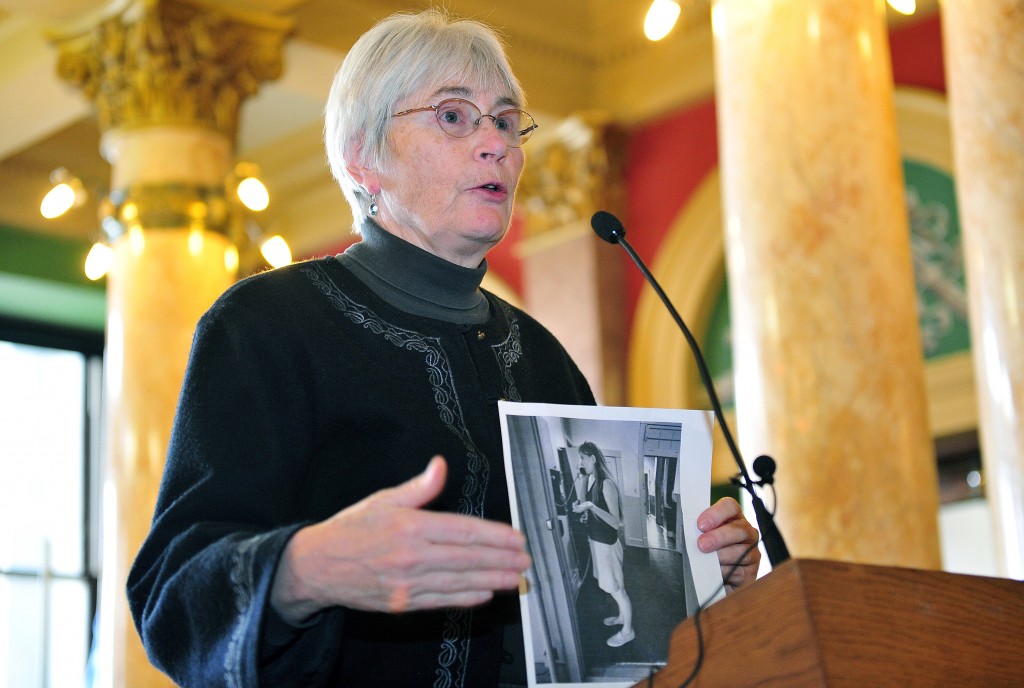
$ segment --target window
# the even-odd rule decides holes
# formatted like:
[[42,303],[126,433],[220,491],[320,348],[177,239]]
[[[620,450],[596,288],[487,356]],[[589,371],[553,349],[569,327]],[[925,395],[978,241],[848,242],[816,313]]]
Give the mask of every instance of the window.
[[940,503],[939,514],[939,528],[942,569],[948,572],[995,577],[1000,576],[993,518],[986,495],[979,437],[975,430],[940,438],[935,442],[938,470]]
[[102,341],[99,336],[83,337],[0,322],[0,520],[4,524],[0,544],[0,688],[43,688],[86,685],[86,670],[95,611],[98,555],[92,511],[96,501],[91,494],[96,470]]

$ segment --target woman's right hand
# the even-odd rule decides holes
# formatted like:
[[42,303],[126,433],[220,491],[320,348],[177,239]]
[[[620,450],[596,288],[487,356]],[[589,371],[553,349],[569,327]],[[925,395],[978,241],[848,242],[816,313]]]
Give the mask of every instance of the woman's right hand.
[[271,593],[271,605],[284,620],[296,625],[323,608],[338,606],[363,610],[396,613],[434,608],[475,606],[490,600],[496,590],[516,589],[521,575],[530,565],[523,536],[509,525],[464,515],[427,511],[423,509],[441,493],[448,470],[443,457],[435,456],[422,474],[396,487],[381,490],[324,521],[299,530],[290,540],[278,565]]

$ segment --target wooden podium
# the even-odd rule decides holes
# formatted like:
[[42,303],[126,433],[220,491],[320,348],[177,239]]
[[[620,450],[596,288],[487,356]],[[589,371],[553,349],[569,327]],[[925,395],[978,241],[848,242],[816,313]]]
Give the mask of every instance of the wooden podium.
[[[700,617],[704,646],[703,664],[691,686],[748,686],[790,688],[813,687],[969,687],[1024,686],[1024,582],[939,572],[805,559],[787,561],[769,574],[708,608]],[[667,666],[648,680],[635,684],[635,688],[679,688],[696,665],[698,641],[692,617],[676,627],[671,640]]]

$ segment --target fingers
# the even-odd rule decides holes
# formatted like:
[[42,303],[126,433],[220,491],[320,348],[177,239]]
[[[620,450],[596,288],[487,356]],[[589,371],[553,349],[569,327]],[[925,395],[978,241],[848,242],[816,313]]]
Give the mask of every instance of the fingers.
[[375,498],[384,501],[388,501],[395,506],[410,508],[420,508],[426,506],[440,495],[445,483],[447,475],[447,464],[442,456],[434,456],[423,472],[404,483],[393,488],[382,490],[376,494]]
[[444,570],[462,571],[483,570],[510,570],[517,574],[529,567],[530,559],[525,550],[525,541],[522,534],[505,524],[463,515],[419,512],[411,519],[407,514],[395,514],[393,523],[381,523],[380,531],[391,533],[389,545],[380,547],[389,566],[420,572]]
[[[514,589],[531,562],[522,534],[505,524],[465,515],[423,510],[443,490],[447,469],[442,457],[434,457],[423,473],[402,484],[375,493],[330,518],[298,531],[286,551],[287,570],[297,592],[280,596],[282,609],[291,608],[306,614],[330,606],[395,613],[449,606],[470,606],[487,602],[497,590]],[[290,605],[290,599],[298,599],[300,605]]]
[[507,524],[465,515],[417,510],[413,513],[402,511],[379,515],[380,519],[387,519],[387,522],[381,521],[381,529],[395,533],[396,538],[418,543],[434,545],[457,545],[461,547],[492,549],[522,553],[525,547],[525,539],[521,533]]
[[[327,583],[337,604],[353,608],[398,613],[447,606],[469,606],[486,602],[496,590],[509,590],[517,587],[521,573],[530,566],[530,559],[523,549],[520,535],[507,526],[470,517],[430,518],[442,515],[421,513],[424,518],[408,518],[409,511],[395,528],[384,526],[360,546],[354,539],[347,539],[348,546],[331,563],[333,574]],[[509,539],[501,537],[497,540],[516,543],[513,547],[483,544],[495,540],[488,531],[502,531],[506,528],[517,537]],[[408,525],[410,520],[426,521],[433,533],[425,537],[422,524]]]
[[698,516],[697,523],[698,527],[702,532],[706,533],[723,524],[738,518],[743,518],[743,513],[740,504],[734,499],[730,497],[724,497],[712,505]]
[[697,539],[698,548],[705,553],[717,552],[727,589],[732,590],[755,579],[759,567],[761,554],[756,545],[761,535],[746,519],[738,502],[731,498],[723,498],[703,512],[697,519],[698,528],[703,532]]
[[380,587],[388,596],[385,611],[396,613],[447,606],[470,606],[486,602],[499,590],[512,590],[518,587],[521,573],[529,564],[529,557],[523,553],[511,556],[497,551],[485,552],[481,548],[433,547],[423,557],[414,557],[403,565],[388,566],[385,561],[379,569]]
[[[375,512],[384,508],[383,517],[392,516],[398,518],[398,522],[390,526],[379,523],[385,531],[391,528],[408,528],[412,531],[409,535],[435,544],[458,543],[470,546],[486,546],[522,550],[526,544],[523,536],[508,525],[456,514],[419,511],[437,498],[443,489],[447,475],[447,463],[441,455],[433,457],[424,471],[401,485],[380,491],[369,497],[359,505],[364,511]],[[408,518],[401,510],[392,512],[386,507],[395,507],[417,510],[415,518]]]
[[697,542],[699,549],[704,552],[720,551],[725,547],[735,544],[748,545],[758,541],[759,533],[746,519],[739,504],[734,499],[726,497],[720,500],[699,515],[696,523],[703,534],[698,537]]

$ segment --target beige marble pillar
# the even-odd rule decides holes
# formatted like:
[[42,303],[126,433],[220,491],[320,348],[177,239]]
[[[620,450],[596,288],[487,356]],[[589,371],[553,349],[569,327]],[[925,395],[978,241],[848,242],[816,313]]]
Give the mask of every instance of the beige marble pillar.
[[907,218],[892,103],[893,90],[883,4],[875,0],[716,0],[713,7],[723,202],[732,315],[739,445],[748,461],[765,452],[778,461],[778,522],[793,555],[929,568],[939,567],[936,466],[926,417],[922,351],[915,302]]
[[130,617],[125,592],[126,574],[149,527],[163,468],[171,424],[195,325],[200,315],[236,278],[239,254],[229,237],[235,216],[224,186],[233,164],[232,149],[240,104],[263,80],[279,76],[281,44],[291,24],[276,16],[240,15],[178,0],[144,0],[117,4],[115,12],[59,38],[61,75],[93,98],[102,132],[102,152],[112,166],[111,192],[103,205],[101,220],[114,248],[115,260],[108,276],[105,391],[108,453],[104,475],[103,539],[97,664],[99,686],[171,686],[170,680],[150,665]]
[[621,249],[599,240],[591,229],[590,218],[598,209],[620,214],[624,203],[621,180],[621,147],[619,134],[597,114],[580,114],[556,123],[546,123],[528,143],[527,161],[517,194],[516,211],[524,226],[525,238],[518,244],[523,268],[525,310],[551,330],[569,352],[587,378],[599,402],[608,406],[625,404],[625,352],[626,330]]
[[980,432],[987,496],[993,511],[997,546],[1003,575],[1024,579],[1024,339],[1024,3],[1019,0],[990,0],[981,3],[964,0],[945,0],[942,6],[945,56],[953,135],[957,191],[966,262],[973,356],[978,387]]

